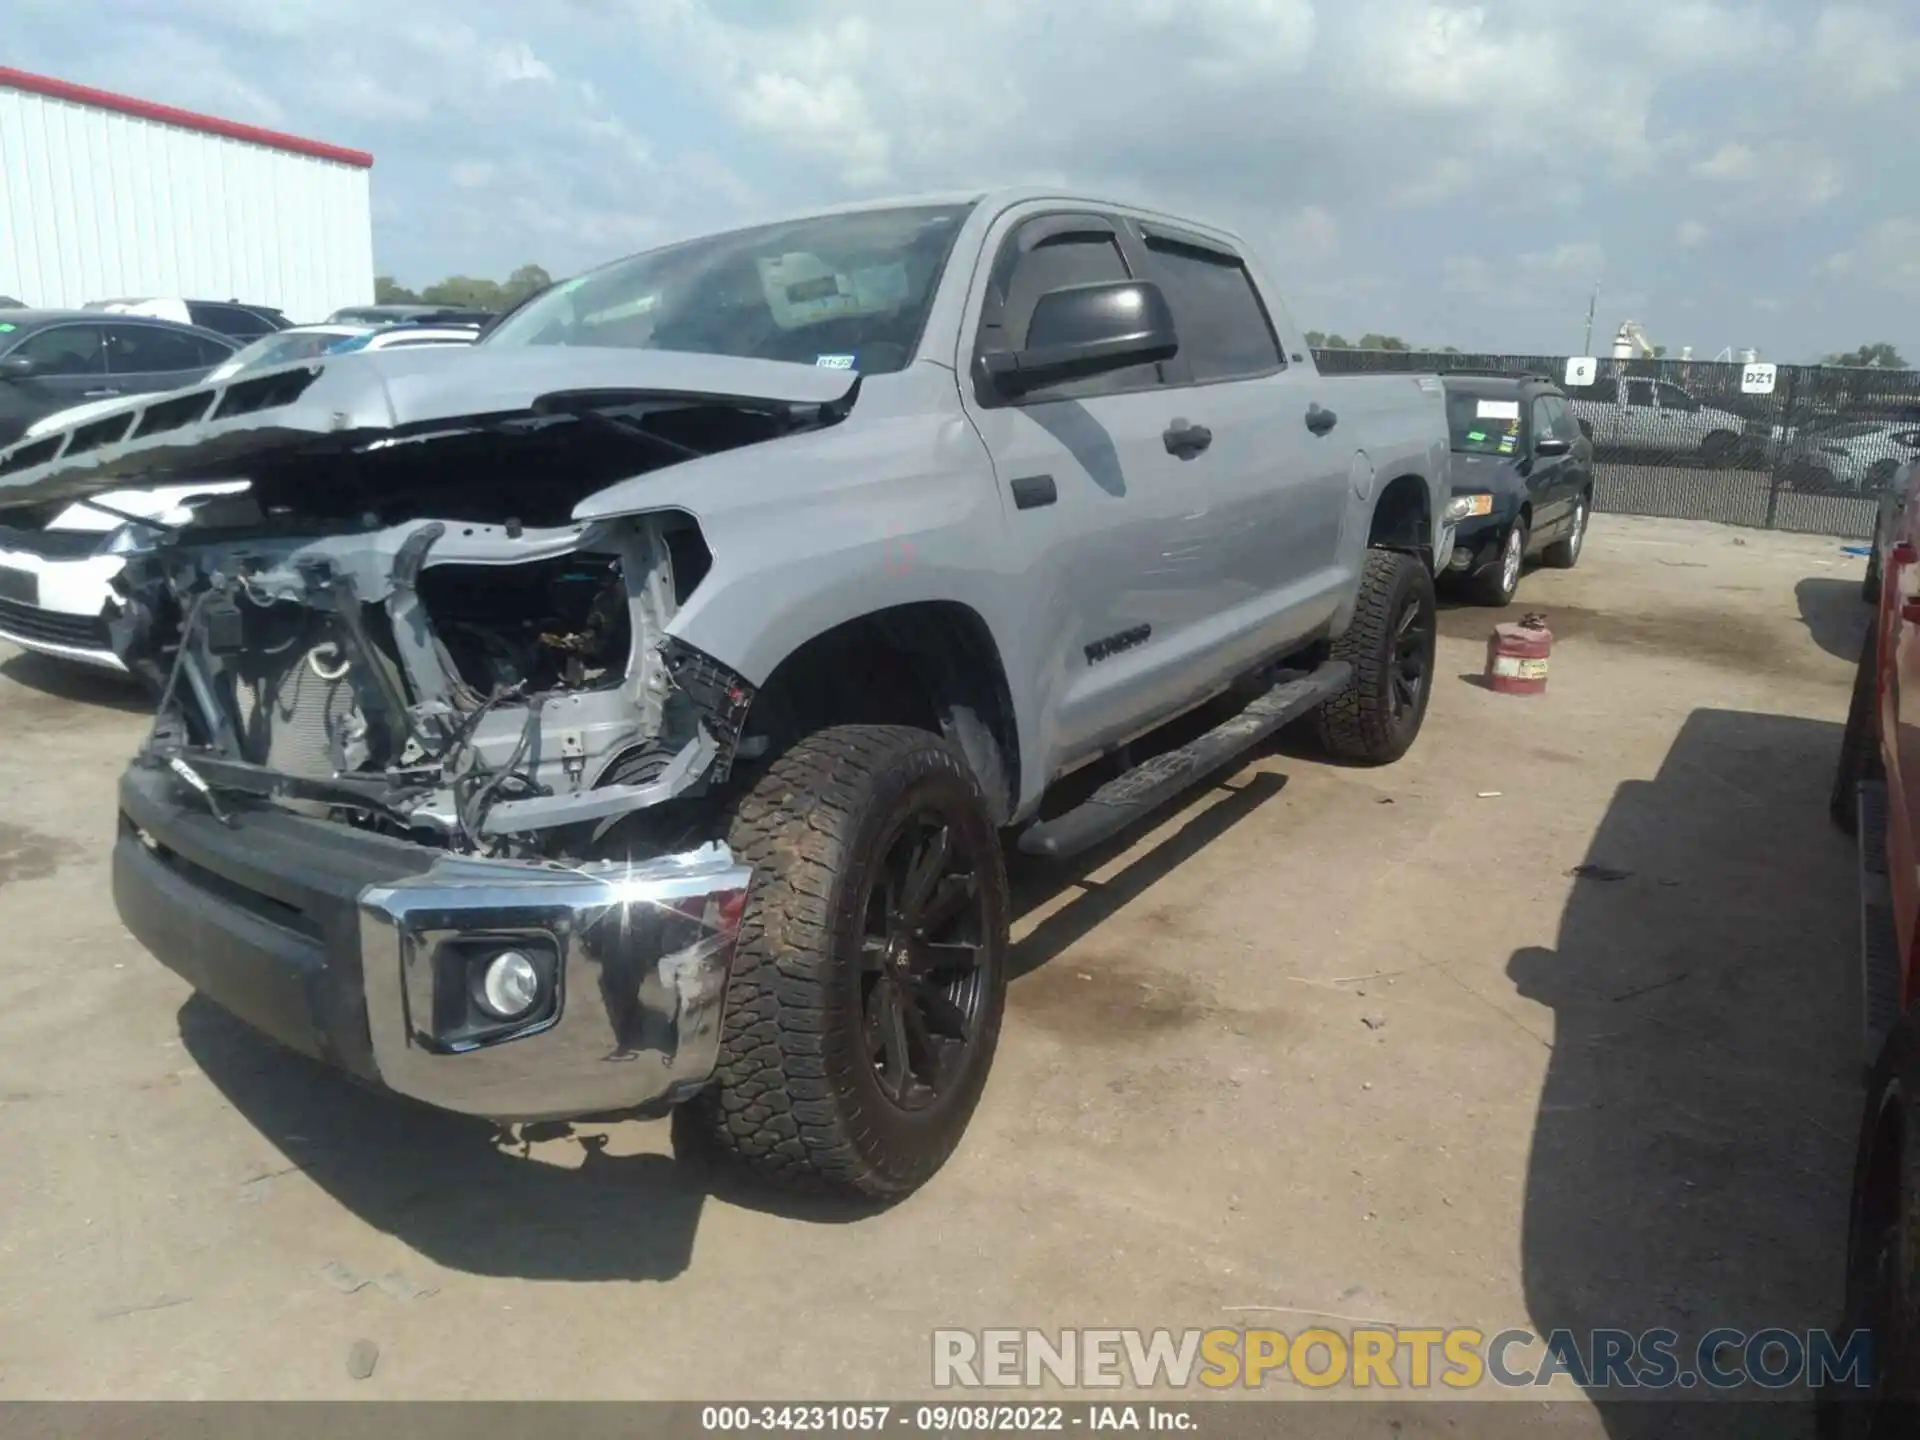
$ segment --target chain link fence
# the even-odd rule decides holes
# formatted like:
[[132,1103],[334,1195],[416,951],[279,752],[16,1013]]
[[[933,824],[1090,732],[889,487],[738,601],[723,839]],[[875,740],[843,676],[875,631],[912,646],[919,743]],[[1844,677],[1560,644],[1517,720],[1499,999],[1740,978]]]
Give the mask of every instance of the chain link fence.
[[[1569,384],[1567,356],[1333,349],[1312,352],[1325,374],[1460,372],[1541,375],[1562,386],[1595,448],[1595,508],[1620,513],[1704,520],[1854,538],[1871,537],[1877,497],[1903,462],[1920,457],[1920,371],[1661,359],[1598,359],[1590,385]],[[1771,370],[1772,390],[1756,394]]]

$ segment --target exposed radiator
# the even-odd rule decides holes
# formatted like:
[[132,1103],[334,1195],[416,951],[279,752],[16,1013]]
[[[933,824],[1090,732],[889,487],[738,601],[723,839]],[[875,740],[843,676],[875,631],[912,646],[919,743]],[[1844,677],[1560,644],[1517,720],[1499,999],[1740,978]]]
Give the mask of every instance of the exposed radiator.
[[336,647],[323,645],[294,650],[296,658],[285,669],[269,674],[242,674],[235,679],[236,710],[243,752],[249,760],[296,776],[325,777],[334,773],[334,735],[359,722],[356,699],[350,679],[338,673],[344,664]]

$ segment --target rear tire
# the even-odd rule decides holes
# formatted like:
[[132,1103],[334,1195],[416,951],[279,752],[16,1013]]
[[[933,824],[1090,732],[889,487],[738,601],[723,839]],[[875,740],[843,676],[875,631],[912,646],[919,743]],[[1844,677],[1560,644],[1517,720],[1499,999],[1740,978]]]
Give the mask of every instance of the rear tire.
[[1725,468],[1732,464],[1738,452],[1740,437],[1732,432],[1715,431],[1705,436],[1700,448],[1701,459],[1708,468]]
[[1419,733],[1432,689],[1436,647],[1436,608],[1433,578],[1421,558],[1392,550],[1368,551],[1356,611],[1349,629],[1332,645],[1330,658],[1350,663],[1353,673],[1346,688],[1314,710],[1310,720],[1318,746],[1332,758],[1357,765],[1385,765],[1402,757]]
[[1547,567],[1558,569],[1570,569],[1576,566],[1581,554],[1591,515],[1591,497],[1583,494],[1576,500],[1574,513],[1566,536],[1552,543],[1543,551],[1542,560]]
[[785,1188],[833,1191],[870,1200],[892,1199],[918,1188],[944,1164],[962,1137],[987,1081],[1004,1011],[1010,901],[998,833],[971,768],[947,741],[926,731],[901,726],[844,726],[813,733],[773,761],[734,806],[728,844],[754,871],[727,993],[719,1057],[713,1083],[685,1108],[715,1151]]

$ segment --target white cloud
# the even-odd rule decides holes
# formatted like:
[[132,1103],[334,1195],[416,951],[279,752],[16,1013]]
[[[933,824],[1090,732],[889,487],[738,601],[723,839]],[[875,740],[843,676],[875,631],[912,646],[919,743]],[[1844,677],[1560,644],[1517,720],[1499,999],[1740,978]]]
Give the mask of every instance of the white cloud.
[[1832,99],[1858,104],[1898,93],[1920,75],[1920,43],[1895,14],[1858,5],[1838,4],[1828,6],[1815,21],[1812,51],[1812,68]]
[[1855,279],[1867,285],[1920,299],[1920,220],[1912,217],[1895,217],[1880,221],[1868,228],[1853,247],[1830,256],[1818,269],[1820,273]]
[[1573,275],[1596,279],[1604,268],[1606,252],[1598,243],[1587,241],[1563,243],[1550,251],[1523,254],[1520,259],[1523,268],[1535,274],[1548,275]]
[[1693,173],[1727,187],[1732,194],[1718,203],[1738,209],[1763,210],[1776,215],[1819,209],[1841,195],[1844,185],[1841,165],[1818,144],[1795,136],[1777,136],[1754,144],[1743,141],[1726,141],[1691,166]]
[[[1864,232],[1920,189],[1920,153],[1905,144],[1920,53],[1920,13],[1911,0],[1616,0],[1610,7],[1517,0],[795,0],[556,0],[544,10],[504,0],[59,0],[9,0],[9,63],[373,150],[381,264],[415,283],[452,271],[499,274],[529,259],[563,271],[657,240],[859,195],[1032,181],[1144,199],[1230,225],[1271,250],[1286,290],[1353,313],[1312,315],[1313,324],[1414,334],[1467,348],[1549,346],[1603,262],[1610,287],[1646,293],[1645,320],[1694,298],[1702,327],[1749,324],[1755,294],[1783,294],[1840,244],[1813,219],[1841,196],[1859,208],[1850,230]],[[1887,257],[1864,236],[1844,251],[1856,277]],[[1867,287],[1828,278],[1815,286],[1863,305]],[[1817,316],[1822,308],[1794,291],[1786,317]],[[1711,274],[1682,255],[1712,245]]]

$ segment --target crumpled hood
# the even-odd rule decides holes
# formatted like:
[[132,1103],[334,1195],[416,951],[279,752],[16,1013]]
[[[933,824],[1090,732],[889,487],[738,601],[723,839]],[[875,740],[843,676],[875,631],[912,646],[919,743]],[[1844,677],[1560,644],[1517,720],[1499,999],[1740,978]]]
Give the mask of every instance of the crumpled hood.
[[129,516],[170,525],[185,524],[191,517],[191,511],[183,502],[194,498],[242,492],[248,488],[246,480],[168,486],[142,490],[114,491],[92,497],[116,512],[97,509],[85,502],[76,502],[66,507],[45,527],[48,531],[104,533],[118,529]]
[[173,481],[254,478],[279,455],[361,449],[375,442],[469,426],[476,421],[571,408],[573,400],[640,398],[684,399],[752,408],[835,407],[850,402],[861,380],[856,372],[769,361],[677,352],[559,347],[497,348],[484,345],[418,347],[330,356],[163,394],[0,450],[0,510]]

